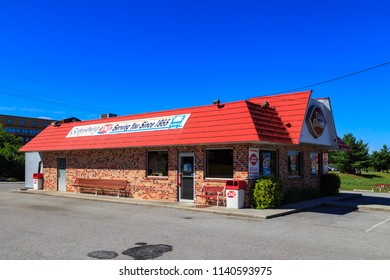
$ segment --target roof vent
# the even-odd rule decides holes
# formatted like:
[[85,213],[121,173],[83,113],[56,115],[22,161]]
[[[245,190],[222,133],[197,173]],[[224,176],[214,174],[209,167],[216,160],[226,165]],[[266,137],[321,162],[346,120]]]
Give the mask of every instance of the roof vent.
[[217,106],[219,109],[224,107],[224,104],[221,104],[220,100],[218,99],[219,100],[214,100],[213,103],[213,105]]
[[59,127],[61,124],[61,122],[59,121],[55,121],[50,124],[54,127]]
[[102,119],[105,118],[117,117],[117,114],[109,113],[104,113],[106,114],[101,114],[100,118]]
[[61,120],[61,123],[65,123],[76,122],[80,122],[81,120],[75,117],[71,117],[69,118],[68,118]]
[[73,117],[69,118],[67,118],[59,121],[55,121],[51,123],[52,126],[57,127],[61,126],[61,124],[65,123],[76,122],[80,122],[81,120],[77,118]]

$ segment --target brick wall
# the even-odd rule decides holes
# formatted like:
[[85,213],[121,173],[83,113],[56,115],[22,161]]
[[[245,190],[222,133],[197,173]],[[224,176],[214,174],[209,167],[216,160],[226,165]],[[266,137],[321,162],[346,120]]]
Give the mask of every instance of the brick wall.
[[[57,164],[58,158],[67,158],[67,168],[66,189],[69,193],[74,191],[72,186],[75,181],[76,177],[93,178],[127,179],[129,183],[131,196],[135,198],[172,201],[178,201],[177,176],[179,153],[195,153],[195,189],[198,193],[204,183],[211,185],[224,185],[226,180],[210,179],[204,179],[205,148],[233,148],[234,172],[234,179],[248,181],[248,151],[249,147],[255,148],[277,150],[278,154],[279,176],[289,188],[298,185],[317,185],[320,177],[310,175],[310,151],[317,151],[313,146],[294,146],[290,147],[269,145],[244,145],[220,145],[210,146],[166,147],[121,149],[91,150],[55,152],[44,152],[43,160],[44,166],[44,190],[57,190]],[[146,176],[147,152],[154,150],[168,150],[168,176],[160,178]],[[287,178],[287,155],[289,150],[300,150],[303,154],[303,176],[299,178]],[[249,198],[246,196],[246,205],[248,205]],[[248,184],[247,193],[250,189],[250,184]]]

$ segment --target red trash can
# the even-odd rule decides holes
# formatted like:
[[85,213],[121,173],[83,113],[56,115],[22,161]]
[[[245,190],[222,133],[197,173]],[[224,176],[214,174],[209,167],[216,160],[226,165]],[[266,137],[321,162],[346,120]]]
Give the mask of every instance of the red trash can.
[[229,208],[235,208],[237,209],[244,208],[245,196],[246,182],[241,180],[230,180],[226,181],[226,197],[227,203],[226,207]]
[[43,186],[43,173],[33,173],[33,186],[35,190],[42,190]]

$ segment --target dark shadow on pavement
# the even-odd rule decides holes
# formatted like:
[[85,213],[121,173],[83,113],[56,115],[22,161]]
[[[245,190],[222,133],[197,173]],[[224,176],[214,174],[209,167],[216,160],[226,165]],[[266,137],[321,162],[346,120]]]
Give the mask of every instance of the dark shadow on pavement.
[[343,201],[344,202],[350,204],[355,204],[356,206],[361,205],[370,205],[374,204],[377,205],[390,206],[390,194],[389,197],[385,197],[369,196],[363,196],[356,198],[351,199]]
[[325,205],[323,206],[316,207],[307,211],[307,212],[311,212],[323,214],[342,215],[344,215],[355,211],[359,209],[356,207],[347,207],[331,206]]
[[325,202],[323,205],[307,210],[307,212],[311,212],[327,214],[340,215],[344,215],[360,209],[361,208],[366,209],[370,206],[375,206],[375,210],[390,211],[390,194],[387,198],[385,193],[384,196],[379,196],[366,194],[361,196],[343,200],[332,202]]

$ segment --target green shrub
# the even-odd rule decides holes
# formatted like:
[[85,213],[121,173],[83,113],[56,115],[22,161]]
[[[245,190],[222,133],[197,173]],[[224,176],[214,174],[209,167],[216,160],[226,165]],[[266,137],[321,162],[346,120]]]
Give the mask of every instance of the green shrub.
[[311,186],[307,185],[309,186],[296,186],[288,187],[285,191],[284,197],[283,200],[283,204],[295,203],[296,202],[304,200],[308,200],[318,198],[321,196],[320,189],[319,187],[315,187]]
[[265,177],[257,180],[254,187],[253,192],[252,199],[254,208],[259,209],[273,208],[278,206],[282,203],[284,192],[283,183],[279,179],[271,177]]
[[333,196],[338,194],[339,192],[340,187],[341,183],[340,179],[338,175],[333,173],[329,173],[322,176],[321,175],[320,186],[320,190],[322,195],[329,196]]

